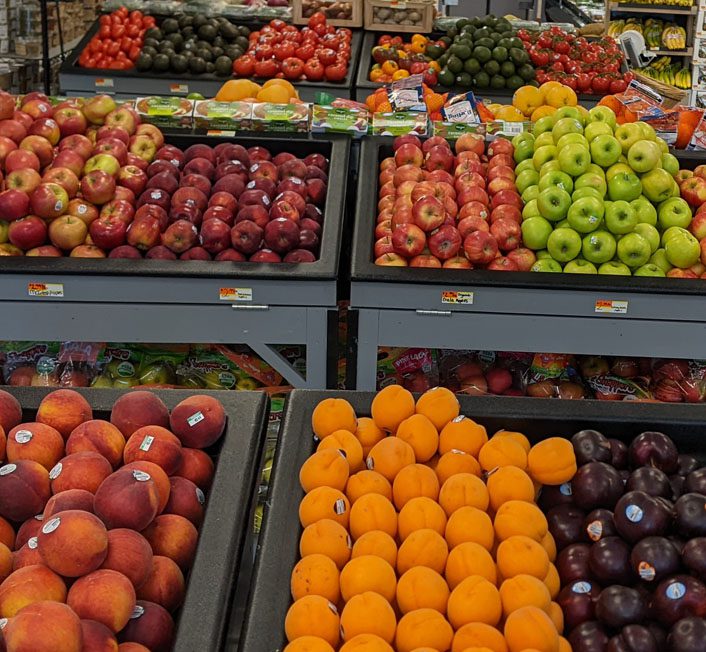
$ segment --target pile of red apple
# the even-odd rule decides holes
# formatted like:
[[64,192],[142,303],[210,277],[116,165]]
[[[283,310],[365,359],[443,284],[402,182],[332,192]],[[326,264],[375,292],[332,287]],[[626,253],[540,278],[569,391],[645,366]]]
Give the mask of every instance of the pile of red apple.
[[534,254],[521,246],[521,214],[523,203],[515,187],[513,145],[506,139],[498,138],[490,143],[486,149],[483,137],[473,134],[464,134],[455,142],[455,155],[446,139],[436,136],[421,142],[414,134],[397,137],[393,144],[394,154],[380,162],[379,199],[374,251],[377,265],[467,269],[478,268],[508,271],[528,271],[535,260]]
[[159,128],[143,123],[129,106],[117,107],[112,97],[102,94],[85,102],[70,99],[54,107],[41,93],[24,96],[17,110],[15,98],[3,92],[0,96],[0,169],[5,190],[0,195],[0,255],[142,258],[271,262],[313,262],[317,255],[327,187],[327,159],[318,153],[301,160],[284,151],[273,156],[264,147],[245,147],[232,143],[193,145],[184,151],[166,143]]
[[699,241],[701,252],[700,260],[701,266],[679,271],[682,278],[706,278],[706,240],[706,165],[700,165],[693,170],[680,170],[676,177],[680,188],[681,196],[692,208],[694,215],[688,229]]

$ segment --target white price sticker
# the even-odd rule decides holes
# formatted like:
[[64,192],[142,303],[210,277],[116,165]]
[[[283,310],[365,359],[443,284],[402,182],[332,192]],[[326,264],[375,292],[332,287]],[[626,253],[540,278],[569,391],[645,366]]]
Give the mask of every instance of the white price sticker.
[[220,288],[219,293],[219,299],[222,301],[247,301],[251,302],[253,299],[252,288]]
[[442,304],[471,305],[474,303],[474,293],[466,291],[442,291]]
[[604,314],[627,314],[628,310],[628,301],[612,300],[597,300],[595,303],[594,312]]
[[110,78],[97,78],[95,81],[95,88],[114,88],[114,80]]
[[187,418],[187,422],[190,427],[194,426],[205,419],[204,415],[199,411]]
[[169,88],[170,88],[170,93],[175,94],[189,94],[189,89],[188,85],[184,84],[171,84]]
[[32,297],[47,298],[45,297],[60,298],[64,298],[64,288],[63,283],[28,283],[28,296]]

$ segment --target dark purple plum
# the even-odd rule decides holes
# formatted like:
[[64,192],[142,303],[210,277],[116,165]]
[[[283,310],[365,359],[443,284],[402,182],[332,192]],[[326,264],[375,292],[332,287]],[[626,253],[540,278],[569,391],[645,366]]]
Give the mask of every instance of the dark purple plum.
[[672,494],[672,490],[668,476],[662,471],[654,467],[644,466],[633,471],[627,481],[626,486],[626,491],[642,491],[652,496],[660,496],[670,498]]
[[617,535],[617,531],[614,523],[612,511],[600,508],[590,512],[584,520],[583,527],[588,537],[591,541],[596,542],[603,538]]
[[591,550],[591,545],[579,543],[573,544],[563,549],[558,555],[556,563],[557,569],[561,580],[561,584],[565,585],[573,581],[583,580],[592,576],[589,565],[589,561]]
[[673,626],[667,638],[668,648],[670,652],[703,652],[706,646],[706,619],[695,617],[689,617],[680,620]]
[[568,639],[573,652],[604,652],[609,641],[609,637],[599,622],[595,621],[591,621],[582,624],[577,627],[569,634]]
[[577,460],[577,465],[581,466],[590,462],[611,462],[612,457],[611,446],[609,440],[599,432],[594,430],[583,430],[574,434],[571,440]]
[[670,509],[657,499],[641,491],[632,491],[625,494],[616,504],[614,512],[614,522],[619,534],[626,540],[633,543],[649,536],[659,536],[666,533],[671,521]]
[[702,581],[706,581],[706,537],[698,537],[690,540],[685,544],[682,550],[682,560],[686,568],[694,575]]
[[646,627],[632,624],[623,628],[619,634],[611,638],[606,648],[606,652],[658,652],[658,644],[650,630]]
[[636,578],[630,565],[630,548],[620,537],[606,537],[591,546],[589,557],[589,566],[592,576],[600,583],[605,586],[613,584],[619,584],[630,585],[634,584]]
[[658,583],[664,579],[679,572],[680,568],[680,556],[675,546],[668,538],[652,536],[643,539],[634,546],[630,558],[633,570],[644,582]]
[[676,473],[679,475],[685,476],[698,469],[700,466],[698,459],[690,455],[684,454],[678,454],[678,467]]
[[676,474],[669,477],[670,485],[672,493],[671,497],[675,502],[685,491],[686,477]]
[[648,628],[652,634],[657,644],[658,652],[668,652],[667,641],[667,631],[657,623],[653,622],[648,623]]
[[596,584],[588,580],[580,580],[566,585],[559,594],[556,600],[561,607],[564,617],[565,631],[569,632],[581,624],[595,619],[595,604],[597,599],[601,592],[601,588]]
[[632,468],[636,468],[640,466],[652,466],[658,468],[668,474],[676,473],[678,466],[678,451],[673,441],[666,435],[659,432],[650,431],[641,433],[632,442],[629,448],[629,457]]
[[706,536],[706,496],[696,493],[688,493],[681,496],[676,502],[674,506],[674,521],[675,529],[678,533],[687,538]]
[[654,593],[651,607],[654,617],[665,626],[671,627],[682,618],[693,617],[703,618],[706,614],[706,586],[698,580],[688,575],[678,575],[665,580],[658,585]]
[[624,485],[619,473],[614,467],[602,462],[590,462],[580,467],[572,480],[574,502],[578,507],[587,511],[602,507],[608,509],[613,509],[624,490]]
[[549,530],[553,537],[558,550],[560,550],[571,544],[583,542],[587,540],[583,524],[585,517],[585,513],[577,507],[567,504],[557,506],[551,509],[547,514],[547,518]]
[[683,491],[688,493],[692,492],[697,493],[706,494],[706,467],[702,467],[691,472],[687,475]]
[[600,623],[610,628],[617,629],[633,624],[641,624],[648,616],[648,607],[641,593],[633,588],[620,585],[614,585],[605,588],[600,594],[596,603],[596,615]]
[[573,504],[573,491],[571,483],[569,482],[561,485],[544,485],[541,490],[538,500],[539,507],[546,513],[552,508],[564,504]]
[[626,444],[619,440],[611,438],[609,441],[611,449],[611,457],[610,464],[619,470],[627,468],[628,464],[628,448]]

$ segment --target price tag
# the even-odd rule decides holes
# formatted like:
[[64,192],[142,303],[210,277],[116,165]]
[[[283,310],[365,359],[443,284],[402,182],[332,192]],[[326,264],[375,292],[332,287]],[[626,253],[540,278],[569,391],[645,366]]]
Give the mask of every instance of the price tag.
[[63,283],[28,283],[28,296],[32,297],[47,298],[45,297],[64,298],[64,288]]
[[114,80],[110,78],[96,78],[94,83],[95,87],[100,88],[114,88]]
[[225,130],[208,130],[207,133],[208,136],[225,137],[235,137],[235,131]]
[[189,89],[188,85],[184,84],[171,84],[169,87],[170,93],[175,94],[189,94]]
[[628,301],[610,300],[596,300],[594,311],[595,313],[612,314],[627,314],[628,308]]
[[523,133],[524,129],[524,122],[511,122],[503,121],[502,124],[501,132],[506,134],[513,135],[517,135]]
[[219,299],[222,301],[252,301],[252,288],[220,288],[219,293]]
[[472,305],[474,301],[474,293],[466,291],[442,291],[442,304]]

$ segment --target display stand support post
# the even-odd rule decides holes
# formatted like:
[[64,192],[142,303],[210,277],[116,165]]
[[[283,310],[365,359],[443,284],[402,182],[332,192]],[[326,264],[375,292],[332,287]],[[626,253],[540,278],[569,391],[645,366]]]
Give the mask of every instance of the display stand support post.
[[51,91],[51,76],[49,52],[49,36],[48,13],[48,0],[40,0],[40,17],[41,27],[42,49],[42,63],[43,69],[44,91],[46,95],[50,95]]

